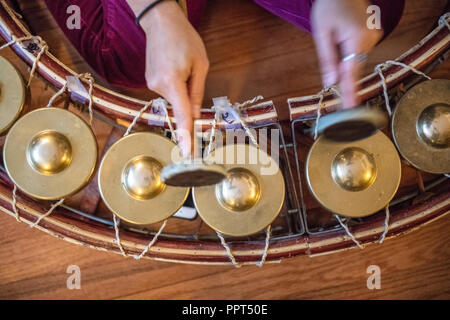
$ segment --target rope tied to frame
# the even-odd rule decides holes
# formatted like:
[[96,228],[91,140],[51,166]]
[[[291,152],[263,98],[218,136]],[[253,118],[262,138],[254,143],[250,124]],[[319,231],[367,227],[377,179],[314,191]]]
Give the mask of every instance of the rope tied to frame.
[[164,229],[167,223],[167,220],[165,220],[158,231],[150,242],[141,253],[140,255],[136,255],[133,257],[137,260],[139,260],[147,253],[157,240]]
[[[27,83],[27,87],[29,87],[33,78],[35,71],[40,60],[43,54],[48,51],[48,46],[46,42],[39,36],[35,36],[29,35],[31,36],[27,36],[18,38],[14,36],[12,36],[12,40],[8,42],[4,45],[0,47],[0,50],[13,45],[19,42],[23,45],[23,41],[33,40],[38,42],[39,43],[34,45],[40,49],[32,65],[28,82]],[[33,53],[33,52],[35,48],[30,48],[30,46],[28,46],[28,50]]]
[[[215,131],[218,123],[225,112],[230,112],[235,119],[239,121],[244,131],[256,147],[259,148],[259,144],[255,136],[241,115],[241,109],[242,109],[259,101],[265,99],[260,95],[241,103],[236,103],[232,105],[229,104],[228,100],[224,99],[218,101],[219,104],[214,106],[215,114],[211,130],[207,154],[209,155],[215,147]],[[264,250],[260,262],[256,263],[257,266],[262,267],[266,260],[270,243],[271,231],[271,224],[266,229],[266,234]],[[231,249],[220,232],[216,232],[219,238],[223,247],[224,247],[229,258],[233,265],[237,268],[241,267],[241,264],[237,263]],[[226,105],[224,105],[226,100]]]
[[439,25],[446,25],[449,30],[450,30],[450,23],[446,20],[450,20],[450,12],[448,12],[444,14],[440,17],[439,21]]
[[384,224],[384,231],[381,236],[379,240],[379,243],[382,244],[385,239],[386,236],[389,230],[389,221],[390,217],[389,204],[385,207],[385,215],[386,213]]
[[323,88],[318,94],[319,98],[318,106],[317,111],[315,128],[314,133],[314,140],[318,139],[319,133],[319,128],[318,124],[320,119],[322,115],[321,111],[324,106],[323,102],[325,94],[333,93],[339,97],[341,96],[341,95],[337,87],[333,85],[333,86]]
[[217,231],[216,233],[220,240],[222,245],[225,249],[228,256],[234,267],[238,268],[242,267],[242,264],[238,263],[233,255],[230,247],[226,242],[223,236],[220,232]]
[[344,229],[347,234],[351,239],[360,249],[364,249],[364,247],[355,237],[350,231],[348,227],[347,223],[344,224],[340,217],[336,214],[335,213],[335,217],[339,223]]
[[[127,129],[123,136],[124,137],[128,136],[137,122],[139,118],[141,118],[144,113],[152,106],[154,102],[158,103],[158,101],[150,100],[152,101],[147,102],[144,106],[134,118]],[[167,220],[165,220],[159,230],[153,238],[140,254],[133,257],[137,260],[140,260],[150,249],[156,242],[163,231],[167,223]],[[113,214],[114,227],[115,231],[116,243],[118,246],[122,255],[126,257],[127,255],[121,243],[119,229],[119,224],[115,214]],[[163,103],[160,105],[164,108],[168,124],[171,131],[172,141],[176,142],[176,138],[170,118],[168,114],[167,107],[167,103]]]
[[20,217],[19,212],[16,205],[17,201],[17,187],[14,183],[14,186],[12,196],[12,208],[15,214],[15,217],[18,222],[21,222],[21,218]]
[[93,93],[94,83],[95,81],[91,74],[86,72],[87,73],[82,73],[77,75],[78,78],[86,80],[89,84],[88,96],[89,100],[88,108],[89,116],[89,122],[92,127],[93,117]]
[[63,204],[63,203],[65,199],[63,199],[65,198],[61,199],[52,205],[48,211],[44,214],[40,216],[37,220],[37,221],[30,225],[31,228],[33,228],[38,225],[39,225],[40,221],[50,215],[56,208]]
[[385,101],[386,108],[388,112],[389,116],[392,116],[392,111],[389,98],[387,85],[386,78],[383,73],[383,68],[385,68],[389,66],[394,65],[400,66],[409,70],[419,75],[420,75],[429,80],[431,80],[431,77],[411,66],[397,61],[388,60],[386,62],[379,64],[375,66],[374,71],[378,74],[381,79],[381,81],[383,89],[383,93]]

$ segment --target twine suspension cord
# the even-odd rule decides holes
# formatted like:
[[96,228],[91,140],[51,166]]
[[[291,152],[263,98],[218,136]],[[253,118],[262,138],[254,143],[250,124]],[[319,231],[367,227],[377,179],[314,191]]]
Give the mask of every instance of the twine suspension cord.
[[33,63],[30,73],[29,79],[27,85],[27,87],[29,87],[33,78],[35,71],[40,60],[43,54],[48,50],[48,46],[46,42],[39,36],[28,36],[17,38],[14,36],[12,36],[12,40],[0,47],[0,50],[15,44],[19,42],[22,43],[23,41],[32,40],[37,40],[41,46],[40,50],[36,58]]
[[121,254],[125,257],[127,257],[127,255],[121,243],[119,232],[118,222],[115,214],[113,214],[114,227],[115,231],[116,243],[120,250]]
[[266,234],[265,245],[262,257],[260,262],[256,263],[258,267],[262,267],[264,264],[266,260],[268,254],[268,250],[270,242],[271,232],[271,225],[269,225],[266,230]]
[[20,217],[19,212],[16,205],[17,201],[17,187],[14,183],[14,187],[12,195],[12,208],[15,214],[16,220],[19,222],[21,222],[21,218]]
[[89,92],[88,90],[89,102],[88,108],[89,114],[89,122],[92,127],[93,117],[93,97],[94,79],[90,73],[83,73],[81,74],[77,74],[78,78],[86,80],[89,84]]
[[395,65],[400,66],[426,78],[426,79],[431,80],[431,77],[411,66],[397,61],[396,61],[389,60],[384,63],[379,64],[375,66],[374,71],[380,76],[383,89],[383,93],[385,101],[386,108],[388,112],[389,116],[392,116],[392,110],[390,104],[387,85],[385,75],[384,77],[383,71],[382,69],[390,65]]
[[385,215],[386,213],[384,224],[384,231],[381,236],[379,240],[379,243],[382,244],[385,239],[386,236],[389,230],[389,221],[390,217],[389,204],[388,204],[385,209]]
[[164,229],[168,220],[165,220],[159,230],[150,242],[141,253],[141,254],[137,256],[135,254],[134,258],[137,260],[140,260],[149,250],[154,244],[157,240],[160,235]]
[[48,107],[46,108],[52,107],[53,102],[60,96],[64,93],[67,88],[68,85],[67,80],[66,82],[61,89],[54,94],[50,99],[46,107]]
[[344,224],[340,218],[336,213],[335,215],[334,215],[337,220],[342,227],[343,227],[347,234],[351,239],[360,249],[364,249],[363,245],[358,241],[350,231],[346,223]]
[[128,136],[131,132],[137,121],[148,109],[151,106],[153,102],[153,100],[150,101],[146,103],[146,104],[139,112],[135,117],[127,129],[124,135],[122,136],[124,137]]
[[8,5],[5,0],[1,0],[1,3],[4,8],[11,16],[14,15],[18,18],[21,19],[23,19],[22,15],[20,14],[12,8],[8,6]]
[[237,262],[233,254],[232,253],[230,246],[227,244],[223,236],[220,232],[217,231],[216,233],[220,240],[223,247],[225,248],[226,252],[234,267],[239,268],[242,266],[241,264]]
[[256,102],[265,99],[260,95],[255,97],[240,104],[238,103],[234,104],[233,107],[237,111],[238,119],[241,125],[246,133],[247,134],[254,145],[259,148],[259,143],[258,145],[257,139],[251,131],[249,127],[247,126],[246,122],[241,115],[240,110],[248,106],[249,105],[256,103]]
[[341,95],[339,91],[336,86],[329,86],[331,87],[326,87],[324,88],[318,93],[319,99],[317,111],[315,128],[314,133],[314,140],[318,139],[319,134],[318,130],[318,124],[320,119],[322,115],[321,111],[324,106],[323,102],[325,94],[330,93],[332,93],[340,97]]
[[58,206],[62,205],[65,199],[61,199],[57,202],[53,204],[47,212],[39,217],[37,220],[37,221],[30,225],[31,228],[33,228],[38,225],[41,221],[43,219],[50,215]]
[[446,13],[440,17],[439,21],[439,25],[446,25],[449,30],[450,30],[450,23],[446,20],[449,19],[450,19],[450,12],[448,12]]

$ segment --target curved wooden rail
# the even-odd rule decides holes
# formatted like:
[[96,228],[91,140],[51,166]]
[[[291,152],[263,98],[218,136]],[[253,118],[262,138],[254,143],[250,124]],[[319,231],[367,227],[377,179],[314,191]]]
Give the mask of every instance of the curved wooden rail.
[[[59,207],[51,215],[44,219],[37,228],[52,235],[70,242],[97,249],[119,253],[113,228],[99,222],[86,218]],[[399,205],[391,209],[390,228],[387,237],[395,237],[432,221],[450,212],[450,178],[429,190],[431,196],[424,201],[409,206]],[[357,247],[341,228],[319,235],[295,235],[271,240],[267,258],[268,263],[298,255],[314,255],[330,253]],[[145,257],[164,261],[206,264],[231,264],[227,255],[219,241],[193,240],[184,240],[161,236]],[[423,70],[448,53],[450,46],[450,31],[445,27],[439,26],[417,45],[401,56],[398,60]],[[94,90],[94,107],[96,111],[112,119],[122,119],[131,121],[146,102],[119,94],[97,85]],[[47,81],[58,89],[64,85],[66,76],[76,74],[47,52],[42,57],[37,66],[37,72]],[[5,1],[1,0],[0,11],[0,34],[7,42],[12,39],[30,35],[28,30],[17,16],[10,10]],[[352,230],[355,237],[364,245],[377,242],[384,229],[384,215],[374,215],[365,219],[363,224],[355,226]],[[264,241],[234,241],[230,239],[229,243],[238,262],[252,264],[260,261],[264,246]],[[40,215],[46,212],[47,208],[40,202],[19,194],[17,206],[22,221],[29,224],[35,222]],[[248,109],[248,122],[252,125],[263,125],[277,122],[277,115],[272,102],[260,104]],[[314,117],[318,101],[318,96],[309,96],[289,100],[292,119]],[[128,255],[139,254],[152,238],[121,229],[122,243]],[[12,196],[13,184],[7,175],[0,171],[0,211],[15,217],[12,207]],[[361,80],[360,95],[365,101],[381,93],[381,86],[378,75],[372,74]],[[385,69],[389,89],[413,74],[410,71],[393,66]],[[14,44],[11,49],[30,66],[36,59],[37,52],[30,52],[20,44]],[[210,110],[202,110],[203,129],[207,130],[211,125],[215,114]],[[141,122],[153,121],[165,124],[164,117],[145,113]],[[340,101],[327,96],[325,112],[332,112]],[[75,92],[72,97],[75,102],[86,104],[89,98],[82,92]],[[222,129],[230,126],[225,123],[220,123]]]

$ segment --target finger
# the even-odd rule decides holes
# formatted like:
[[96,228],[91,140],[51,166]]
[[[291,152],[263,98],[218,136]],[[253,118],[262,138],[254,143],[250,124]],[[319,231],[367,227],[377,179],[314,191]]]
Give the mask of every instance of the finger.
[[[353,107],[360,103],[360,99],[358,93],[358,89],[357,82],[361,75],[364,64],[365,63],[357,60],[359,59],[352,59],[341,62],[339,68],[340,85],[340,89],[342,97],[343,107],[345,109]],[[347,56],[354,53],[364,53],[359,42],[356,38],[352,38],[341,43],[341,48],[343,57]]]
[[205,86],[206,79],[208,71],[208,63],[200,63],[195,65],[189,80],[189,97],[193,112],[193,116],[196,118],[200,118],[200,112],[202,105],[204,96]]
[[328,31],[318,31],[314,34],[314,38],[316,45],[322,74],[323,84],[326,88],[334,84],[338,81],[339,70],[338,55],[338,49],[334,40],[332,33]]
[[166,97],[171,104],[173,108],[176,121],[177,129],[178,140],[183,156],[188,157],[191,155],[191,144],[192,130],[193,124],[191,106],[188,94],[187,84],[184,82],[174,82],[172,86],[168,90],[167,97]]

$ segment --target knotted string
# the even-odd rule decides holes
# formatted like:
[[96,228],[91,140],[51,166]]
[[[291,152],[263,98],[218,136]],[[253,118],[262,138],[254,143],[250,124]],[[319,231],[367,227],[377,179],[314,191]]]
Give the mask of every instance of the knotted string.
[[343,227],[347,234],[351,239],[360,249],[364,249],[363,245],[358,241],[350,231],[346,223],[344,224],[338,215],[334,214],[336,215],[334,215],[337,220],[342,227]]
[[388,204],[385,209],[386,216],[385,217],[384,227],[385,227],[384,231],[381,236],[379,241],[380,245],[384,241],[387,234],[389,230],[389,221],[390,217],[389,204]]
[[54,94],[50,99],[46,107],[48,107],[46,108],[52,107],[53,102],[60,96],[64,93],[67,88],[68,85],[67,80],[66,82],[61,89]]
[[145,105],[134,118],[133,120],[127,129],[124,135],[122,136],[124,137],[128,136],[131,132],[133,128],[137,122],[140,117],[145,113],[152,104],[153,102],[153,100],[150,101],[145,104]]
[[18,222],[22,222],[21,221],[20,217],[19,212],[16,205],[17,201],[17,187],[14,183],[14,186],[12,196],[12,207],[15,214],[16,219]]
[[83,74],[78,74],[78,78],[86,80],[89,84],[89,92],[88,90],[89,102],[88,108],[89,114],[89,122],[92,127],[93,115],[93,98],[92,94],[93,94],[94,83],[94,79],[90,73],[81,73]]
[[340,97],[340,93],[336,86],[329,86],[331,87],[326,87],[324,88],[318,93],[319,99],[317,111],[315,128],[314,133],[314,140],[318,139],[319,133],[319,126],[318,126],[320,118],[321,118],[322,114],[321,112],[323,107],[324,107],[324,103],[323,102],[325,94],[330,93],[332,93]]
[[140,260],[149,250],[154,244],[155,243],[165,227],[167,222],[167,220],[165,220],[159,230],[155,235],[151,241],[145,248],[140,255],[133,257],[137,260]]
[[447,12],[447,13],[441,16],[439,20],[439,25],[446,25],[449,30],[450,30],[450,23],[446,20],[449,19],[450,19],[450,12]]
[[242,266],[241,264],[237,262],[234,256],[231,251],[231,250],[229,246],[226,242],[224,238],[221,233],[217,231],[216,233],[220,240],[223,247],[225,248],[226,252],[234,267],[239,268]]
[[258,145],[257,139],[246,123],[246,122],[241,115],[241,110],[249,105],[253,104],[259,101],[265,99],[260,95],[253,98],[242,103],[241,104],[237,103],[233,105],[233,109],[237,111],[235,115],[236,115],[238,119],[246,134],[247,134],[254,145],[259,148],[259,143]]
[[38,40],[40,47],[41,45],[40,50],[36,58],[33,63],[30,73],[29,79],[27,85],[27,87],[29,87],[33,78],[35,71],[40,60],[43,54],[48,50],[48,46],[46,42],[39,36],[30,36],[32,35],[28,36],[17,38],[14,36],[12,36],[12,40],[8,42],[4,45],[0,47],[0,50],[15,44],[18,42],[22,43],[23,41],[32,40]]
[[31,228],[33,228],[38,225],[41,221],[43,219],[50,215],[55,209],[63,203],[65,199],[61,199],[57,202],[53,204],[49,210],[44,214],[39,217],[36,222],[30,225]]
[[119,232],[118,222],[115,214],[113,212],[113,217],[114,227],[115,231],[116,243],[118,246],[122,255],[125,257],[127,257],[127,255],[121,243]]
[[1,4],[2,4],[4,8],[9,14],[11,16],[15,15],[17,18],[22,19],[23,19],[22,15],[17,12],[7,4],[5,0],[1,0]]
[[390,65],[395,65],[400,66],[426,78],[426,79],[431,80],[429,76],[413,67],[409,65],[396,61],[389,60],[376,66],[375,65],[374,71],[378,74],[381,79],[381,81],[383,89],[383,93],[385,101],[386,108],[388,112],[389,116],[392,116],[392,111],[388,94],[388,90],[385,75],[384,77],[383,71],[382,69]]
[[256,263],[258,267],[262,267],[264,264],[266,260],[268,254],[268,250],[270,242],[271,232],[271,225],[269,225],[266,230],[266,234],[265,245],[262,257],[260,262]]

